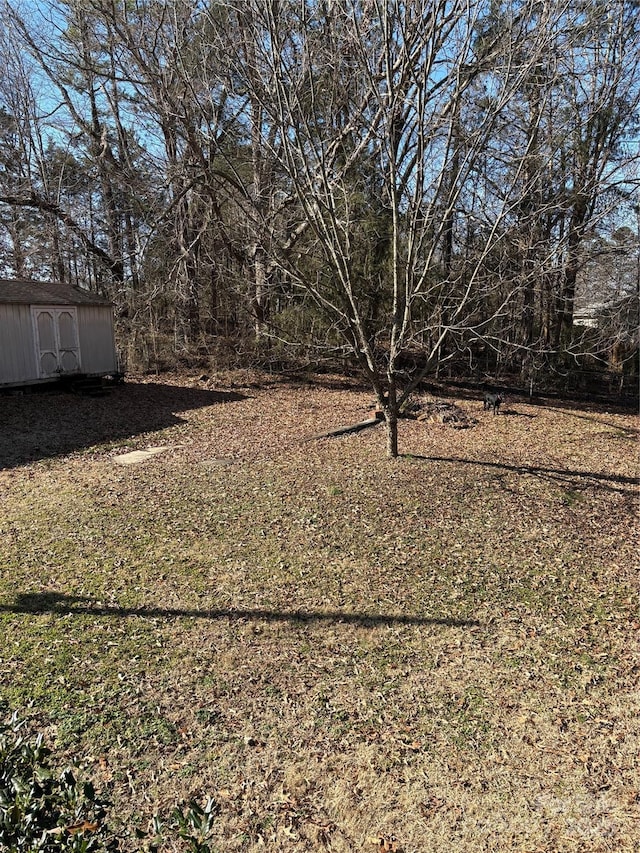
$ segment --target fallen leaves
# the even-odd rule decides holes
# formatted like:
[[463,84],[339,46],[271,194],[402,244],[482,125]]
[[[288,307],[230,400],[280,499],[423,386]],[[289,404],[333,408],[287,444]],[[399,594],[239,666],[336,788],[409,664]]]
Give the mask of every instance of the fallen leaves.
[[[157,809],[179,796],[217,792],[221,807],[217,831],[226,849],[326,849],[341,853],[363,848],[399,851],[400,826],[403,849],[533,851],[634,850],[630,839],[637,826],[638,733],[637,654],[629,640],[639,621],[633,538],[634,463],[628,442],[611,444],[594,412],[588,420],[551,408],[517,405],[522,415],[483,416],[481,400],[455,401],[477,423],[472,430],[455,430],[404,419],[400,425],[401,459],[385,459],[383,429],[313,442],[303,437],[366,417],[367,390],[319,381],[314,387],[273,382],[224,403],[190,393],[199,389],[126,386],[98,404],[107,421],[100,447],[89,418],[74,425],[42,396],[43,419],[61,429],[57,458],[29,457],[29,434],[19,434],[20,462],[0,475],[1,698],[36,709],[63,747],[93,755],[94,773],[109,780],[118,814]],[[156,463],[127,467],[113,465],[114,454],[148,447],[175,447]],[[22,416],[8,424],[0,443],[18,435]],[[622,427],[633,417],[609,416]]]
[[425,801],[420,803],[419,806],[420,812],[423,818],[428,821],[432,819],[436,813],[444,809],[450,808],[444,798],[432,795]]
[[94,833],[99,829],[100,823],[92,821],[82,820],[75,823],[63,826],[59,826],[45,831],[45,834],[56,835],[61,836],[67,833],[70,835],[76,835],[80,833]]
[[391,835],[392,836],[380,835],[370,841],[372,842],[380,853],[388,853],[389,850],[392,853],[402,853],[400,845],[395,836]]

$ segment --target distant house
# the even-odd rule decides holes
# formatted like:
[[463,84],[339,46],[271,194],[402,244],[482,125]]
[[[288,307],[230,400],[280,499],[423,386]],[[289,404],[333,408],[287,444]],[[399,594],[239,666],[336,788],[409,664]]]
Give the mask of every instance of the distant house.
[[0,387],[25,385],[52,381],[67,377],[96,377],[118,374],[118,365],[114,339],[112,304],[109,300],[83,290],[59,283],[0,279]]

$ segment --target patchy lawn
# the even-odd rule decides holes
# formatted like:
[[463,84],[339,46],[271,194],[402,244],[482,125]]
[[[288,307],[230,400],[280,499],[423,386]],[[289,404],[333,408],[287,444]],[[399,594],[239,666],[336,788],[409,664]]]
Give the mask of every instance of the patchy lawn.
[[[483,411],[481,399],[454,401],[478,422],[468,429],[410,420],[400,423],[400,460],[385,459],[383,427],[328,440],[310,436],[367,418],[371,394],[352,383],[324,377],[312,385],[238,374],[203,382],[183,377],[129,382],[102,399],[46,394],[0,398],[0,699],[42,731],[61,763],[73,757],[113,802],[112,825],[124,834],[123,850],[142,849],[130,833],[184,800],[215,798],[220,808],[212,843],[216,851],[284,850],[375,851],[382,837],[409,851],[564,851],[636,851],[640,842],[640,619],[638,595],[638,417],[627,414],[507,400],[498,416]],[[117,456],[149,447],[167,448],[137,464],[120,465]]]

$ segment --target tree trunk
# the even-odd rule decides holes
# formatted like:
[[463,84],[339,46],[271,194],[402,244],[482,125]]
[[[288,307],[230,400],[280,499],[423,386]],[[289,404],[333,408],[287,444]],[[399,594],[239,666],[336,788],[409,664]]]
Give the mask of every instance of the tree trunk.
[[387,456],[390,458],[397,458],[399,454],[398,449],[398,420],[397,413],[392,413],[387,407],[384,412],[385,419],[386,437]]
[[393,373],[390,373],[388,377],[389,387],[388,394],[383,407],[385,422],[387,441],[387,454],[389,458],[397,458],[399,454],[398,451],[398,403],[397,390]]
[[10,212],[10,218],[7,224],[7,229],[10,235],[12,242],[12,254],[14,271],[17,278],[27,278],[26,267],[26,260],[21,223],[17,210],[13,209]]
[[266,326],[268,310],[267,295],[267,271],[266,256],[264,250],[261,246],[256,245],[253,260],[254,282],[252,305],[254,320],[255,341],[260,341],[264,334]]

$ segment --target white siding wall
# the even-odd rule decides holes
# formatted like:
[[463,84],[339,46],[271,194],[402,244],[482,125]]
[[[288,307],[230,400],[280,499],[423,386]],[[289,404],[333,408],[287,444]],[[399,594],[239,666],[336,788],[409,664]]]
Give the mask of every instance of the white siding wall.
[[21,304],[0,304],[0,384],[8,384],[35,381],[38,377],[35,353],[35,346],[30,306]]
[[[31,311],[31,306],[22,304],[0,304],[0,385],[6,385],[36,382],[40,380],[36,357],[36,349]],[[84,374],[109,374],[117,371],[118,367],[114,344],[112,310],[110,306],[88,305],[78,305],[77,309],[78,331],[81,369]]]

